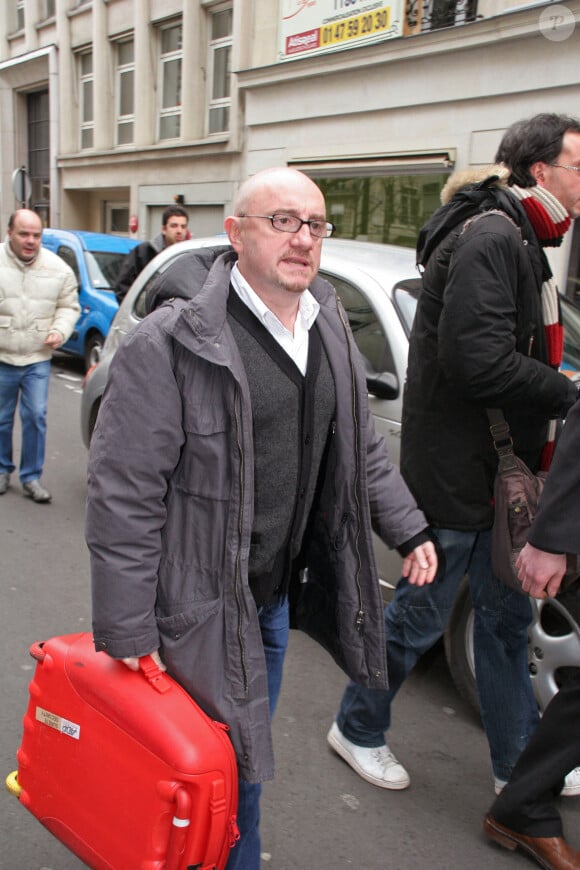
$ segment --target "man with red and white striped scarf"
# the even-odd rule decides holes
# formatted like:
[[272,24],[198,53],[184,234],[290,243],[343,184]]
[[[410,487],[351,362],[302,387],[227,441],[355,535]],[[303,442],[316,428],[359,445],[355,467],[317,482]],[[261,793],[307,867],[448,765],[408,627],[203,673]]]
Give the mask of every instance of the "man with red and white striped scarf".
[[[573,218],[580,216],[580,120],[555,114],[542,114],[510,126],[501,140],[494,167],[452,175],[442,193],[442,205],[421,231],[417,251],[424,281],[410,342],[402,426],[401,469],[406,482],[431,523],[440,554],[438,575],[430,587],[412,588],[403,578],[385,612],[389,690],[376,692],[349,683],[327,739],[331,746],[362,778],[382,788],[399,789],[409,786],[410,776],[385,743],[384,733],[390,726],[392,700],[415,663],[444,633],[463,577],[468,576],[474,612],[474,652],[481,713],[489,744],[496,794],[504,787],[519,755],[537,726],[538,712],[528,673],[527,630],[533,616],[528,598],[503,585],[493,573],[491,563],[491,529],[493,522],[493,486],[497,465],[486,409],[501,408],[510,426],[516,453],[535,471],[550,464],[556,419],[564,417],[578,395],[575,386],[559,370],[563,340],[556,287],[543,247],[560,244]],[[575,768],[565,780],[563,795],[580,795],[580,769]]]

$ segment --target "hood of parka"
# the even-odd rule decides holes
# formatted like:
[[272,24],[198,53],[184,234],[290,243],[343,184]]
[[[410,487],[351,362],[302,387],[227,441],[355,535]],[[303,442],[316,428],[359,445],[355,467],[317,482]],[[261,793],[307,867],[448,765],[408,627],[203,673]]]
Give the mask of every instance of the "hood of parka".
[[419,235],[417,245],[417,265],[424,268],[433,252],[444,238],[456,227],[475,215],[499,207],[509,215],[519,227],[522,223],[522,211],[515,197],[508,193],[509,188],[507,182],[509,171],[506,167],[498,165],[457,171],[451,175],[441,192],[442,207],[437,210],[424,226]]
[[177,298],[192,299],[200,292],[214,263],[221,254],[231,253],[232,262],[238,258],[231,245],[222,245],[217,247],[207,248],[200,248],[183,254],[158,277],[148,289],[146,295],[146,312],[150,313],[165,302]]

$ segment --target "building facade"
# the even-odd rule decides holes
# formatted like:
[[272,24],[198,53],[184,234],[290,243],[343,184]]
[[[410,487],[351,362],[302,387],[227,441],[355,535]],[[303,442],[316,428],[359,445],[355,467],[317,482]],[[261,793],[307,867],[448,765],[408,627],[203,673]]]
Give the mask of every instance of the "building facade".
[[[292,165],[310,174],[323,188],[338,235],[414,246],[419,227],[438,205],[440,190],[451,170],[490,164],[503,131],[513,120],[546,110],[580,115],[580,0],[557,4],[524,4],[513,0],[240,0],[6,0],[0,11],[0,178],[2,223],[18,202],[13,190],[13,172],[23,166],[30,180],[29,202],[49,225],[124,233],[145,239],[158,232],[162,208],[178,200],[189,210],[192,235],[220,232],[241,178],[266,166]],[[580,241],[578,230],[552,258],[561,284],[580,291]]]

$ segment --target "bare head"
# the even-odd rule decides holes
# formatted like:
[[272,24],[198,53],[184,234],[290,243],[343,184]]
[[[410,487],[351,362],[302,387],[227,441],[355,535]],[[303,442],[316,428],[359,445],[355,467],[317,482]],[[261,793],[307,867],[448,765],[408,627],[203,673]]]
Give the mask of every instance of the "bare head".
[[42,223],[38,214],[28,209],[18,209],[9,217],[7,234],[10,246],[15,255],[25,263],[30,262],[35,259],[41,246],[42,228]]
[[286,167],[263,170],[242,183],[234,204],[234,215],[226,218],[225,227],[232,245],[238,254],[238,268],[250,285],[264,300],[286,293],[299,293],[307,288],[318,271],[323,237],[331,232],[331,225],[327,225],[324,197],[317,185],[302,172]]

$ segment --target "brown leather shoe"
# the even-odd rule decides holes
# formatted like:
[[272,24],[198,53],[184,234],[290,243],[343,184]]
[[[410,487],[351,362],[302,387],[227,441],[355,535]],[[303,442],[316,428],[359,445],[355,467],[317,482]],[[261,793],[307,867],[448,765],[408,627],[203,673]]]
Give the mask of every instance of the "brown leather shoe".
[[539,865],[547,870],[580,870],[580,851],[569,846],[562,837],[532,837],[521,834],[502,825],[488,814],[484,820],[483,825],[484,831],[488,837],[503,847],[513,851],[518,847],[530,855]]

